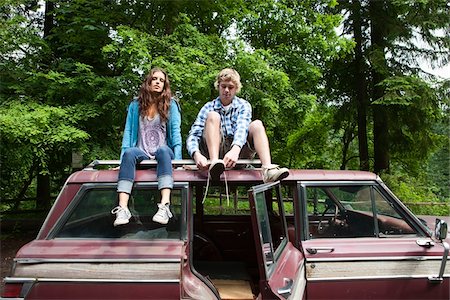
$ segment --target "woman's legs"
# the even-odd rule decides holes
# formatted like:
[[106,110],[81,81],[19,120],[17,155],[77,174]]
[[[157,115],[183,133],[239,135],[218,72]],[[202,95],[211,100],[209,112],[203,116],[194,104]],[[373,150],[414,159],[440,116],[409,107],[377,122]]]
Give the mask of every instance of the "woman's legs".
[[119,206],[113,209],[112,213],[116,214],[116,219],[114,222],[114,226],[120,225],[128,223],[131,216],[131,214],[128,208],[128,203],[132,188],[135,176],[136,164],[140,162],[145,159],[150,159],[143,151],[138,148],[134,147],[135,148],[130,148],[125,151],[122,157],[119,173],[117,192],[118,192]]
[[172,163],[172,159],[174,159],[174,153],[169,147],[165,146],[161,146],[157,151],[155,155],[157,162],[157,168],[158,188],[161,194],[161,201],[158,205],[158,212],[153,216],[153,221],[163,224],[167,224],[172,215],[169,207],[170,203],[170,199],[171,189],[173,188]]

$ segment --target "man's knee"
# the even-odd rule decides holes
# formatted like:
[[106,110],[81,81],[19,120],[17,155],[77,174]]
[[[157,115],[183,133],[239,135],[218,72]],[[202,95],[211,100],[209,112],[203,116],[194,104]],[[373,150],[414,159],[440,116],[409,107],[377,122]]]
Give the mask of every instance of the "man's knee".
[[265,128],[261,120],[255,120],[251,122],[249,126],[249,132],[255,133],[253,132],[259,132],[264,131],[265,133]]
[[220,123],[221,118],[220,117],[219,113],[218,113],[214,111],[209,111],[207,115],[207,119],[206,121],[207,123],[211,123],[215,124]]

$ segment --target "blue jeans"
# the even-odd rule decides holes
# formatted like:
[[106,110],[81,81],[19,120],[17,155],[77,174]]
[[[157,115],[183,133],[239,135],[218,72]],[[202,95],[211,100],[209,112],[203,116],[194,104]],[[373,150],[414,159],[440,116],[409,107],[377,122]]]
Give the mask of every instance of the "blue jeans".
[[[146,153],[137,147],[129,148],[123,153],[119,173],[117,192],[124,192],[130,195],[135,177],[136,164],[140,163],[143,160],[149,159]],[[160,190],[166,188],[173,189],[172,165],[171,160],[174,159],[174,152],[167,146],[160,146],[154,155],[157,161],[157,169],[158,189]]]

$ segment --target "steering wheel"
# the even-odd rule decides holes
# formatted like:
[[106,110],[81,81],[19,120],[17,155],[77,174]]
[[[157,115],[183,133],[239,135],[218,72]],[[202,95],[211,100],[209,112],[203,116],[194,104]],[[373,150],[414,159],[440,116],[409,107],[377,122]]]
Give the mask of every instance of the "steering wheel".
[[317,233],[319,234],[323,234],[324,230],[323,226],[322,225],[324,221],[325,217],[325,215],[334,205],[335,209],[334,215],[332,220],[335,220],[337,217],[339,211],[338,208],[331,200],[327,199],[325,202],[326,203],[326,207],[319,219],[319,221],[317,229]]
[[199,233],[195,233],[193,243],[193,250],[194,256],[196,260],[215,261],[222,261],[223,259],[221,252],[214,242],[210,239],[204,235]]

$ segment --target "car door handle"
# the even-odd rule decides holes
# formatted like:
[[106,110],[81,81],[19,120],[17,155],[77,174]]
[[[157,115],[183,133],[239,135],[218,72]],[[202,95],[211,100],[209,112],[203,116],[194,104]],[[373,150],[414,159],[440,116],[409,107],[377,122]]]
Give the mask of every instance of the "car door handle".
[[311,254],[317,254],[319,252],[330,252],[330,253],[334,251],[334,248],[332,247],[316,247],[314,248],[306,248],[306,251]]
[[286,299],[291,295],[293,283],[293,279],[289,278],[284,278],[284,280],[285,286],[282,287],[277,290],[278,294],[285,298]]

